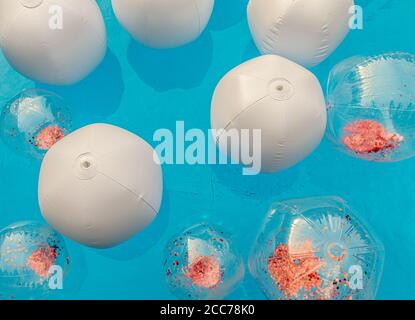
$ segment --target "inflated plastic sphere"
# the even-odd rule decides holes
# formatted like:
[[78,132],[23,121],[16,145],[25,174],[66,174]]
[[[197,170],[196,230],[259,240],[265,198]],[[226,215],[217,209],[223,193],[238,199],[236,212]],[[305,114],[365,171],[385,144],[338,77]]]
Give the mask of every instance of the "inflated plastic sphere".
[[121,25],[130,33],[133,38],[147,46],[154,48],[171,48],[180,46],[191,42],[201,35],[208,23],[211,16],[214,4],[214,0],[153,0],[149,1],[145,0],[112,0],[113,9]]
[[335,197],[323,197],[289,200],[273,204],[265,219],[249,257],[249,269],[264,293],[269,299],[322,300],[347,300],[374,299],[381,279],[384,259],[384,248],[367,226],[360,221],[342,199]]
[[106,33],[103,18],[95,0],[0,0],[0,46],[6,58],[13,68],[27,77],[40,82],[57,85],[66,85],[75,83],[86,77],[102,60],[106,51]]
[[315,66],[327,58],[338,46],[349,32],[349,22],[352,18],[354,0],[348,0],[255,0],[250,0],[248,7],[248,20],[251,33],[260,52],[264,54],[279,54],[305,66]]
[[46,154],[43,160],[40,172],[38,190],[39,204],[43,216],[56,230],[76,241],[91,247],[102,248],[114,246],[130,238],[152,222],[159,210],[162,196],[162,172],[156,155],[150,145],[142,139],[128,131],[115,126],[104,124],[93,124],[75,131],[54,145]]
[[37,89],[30,89],[24,91],[16,96],[3,107],[0,117],[0,126],[1,136],[4,143],[14,150],[21,154],[38,159],[41,159],[50,147],[70,132],[72,125],[71,115],[63,99],[53,93]]
[[338,64],[330,73],[327,93],[328,105],[328,135],[340,150],[348,154],[365,160],[386,162],[403,160],[415,156],[415,56],[408,53],[394,52],[368,57],[359,56],[350,58]]
[[9,226],[0,231],[0,300],[7,299],[43,299],[47,297],[57,297],[61,293],[65,286],[66,277],[69,271],[71,262],[63,239],[60,235],[48,226],[33,222],[20,222]]
[[[241,152],[251,152],[250,139],[241,139],[246,131],[261,130],[261,148],[253,148],[254,157],[261,156],[261,172],[273,172],[287,168],[301,161],[318,146],[324,134],[326,123],[326,111],[324,97],[319,81],[313,74],[301,66],[280,56],[272,55],[266,55],[248,61],[238,66],[225,75],[216,87],[212,100],[211,113],[211,127],[216,130],[216,141],[223,153],[229,154],[234,162],[244,163],[244,159],[239,159]],[[241,143],[240,150],[229,145],[230,138],[237,130]]]
[[223,231],[217,227],[203,223],[191,227],[170,239],[166,246],[164,266],[167,279],[171,292],[181,299],[193,299],[197,300],[216,299],[222,299],[232,291],[243,278],[244,274],[244,266],[242,258],[232,242],[230,235]]

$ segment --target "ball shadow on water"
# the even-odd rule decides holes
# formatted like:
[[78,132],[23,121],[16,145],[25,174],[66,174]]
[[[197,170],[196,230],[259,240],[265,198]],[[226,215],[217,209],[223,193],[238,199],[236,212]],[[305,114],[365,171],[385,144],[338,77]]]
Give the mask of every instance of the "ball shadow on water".
[[141,80],[159,92],[163,92],[174,89],[189,89],[194,88],[200,85],[205,77],[212,61],[213,49],[213,43],[212,38],[209,32],[204,32],[200,38],[189,44],[177,48],[167,49],[153,49],[145,46],[131,39],[128,51],[128,61]]
[[214,2],[215,4],[213,12],[212,17],[208,26],[211,30],[216,31],[220,31],[228,28],[238,23],[246,17],[247,6],[249,1],[247,0],[222,0]]
[[155,246],[162,237],[166,230],[169,222],[170,209],[168,192],[164,191],[162,203],[159,212],[152,223],[142,231],[129,240],[115,247],[106,249],[95,250],[98,254],[114,260],[123,261],[131,260],[139,257]]
[[237,195],[246,198],[253,198],[257,200],[263,200],[272,199],[279,194],[288,191],[298,178],[298,166],[275,173],[260,173],[256,175],[243,175],[242,171],[243,167],[239,165],[232,165],[212,165],[211,167],[218,183],[224,186]]
[[54,92],[64,98],[72,113],[73,119],[76,125],[82,126],[87,124],[101,121],[116,112],[120,104],[124,89],[121,66],[117,58],[109,49],[102,63],[89,76],[78,83],[68,86],[58,86],[43,84],[36,84],[40,88]]
[[245,49],[242,56],[244,61],[246,61],[257,57],[261,55],[254,42],[251,38]]
[[70,257],[71,265],[67,278],[64,284],[64,299],[70,299],[74,298],[78,294],[82,287],[88,275],[88,267],[84,250],[82,246],[73,241],[69,239],[65,238],[65,240]]

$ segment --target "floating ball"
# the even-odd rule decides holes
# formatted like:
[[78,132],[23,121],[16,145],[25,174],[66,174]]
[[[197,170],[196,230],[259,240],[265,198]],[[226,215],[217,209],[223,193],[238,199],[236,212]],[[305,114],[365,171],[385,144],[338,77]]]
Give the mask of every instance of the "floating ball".
[[0,231],[0,300],[7,299],[40,299],[56,296],[64,289],[66,277],[71,263],[64,241],[61,236],[48,226],[33,222],[21,222],[9,226]]
[[382,272],[384,257],[384,251],[383,246],[374,235],[354,214],[348,206],[342,199],[335,197],[297,199],[275,203],[271,208],[259,233],[249,257],[249,270],[257,281],[265,295],[270,299],[350,300],[371,299],[375,298]]
[[72,122],[70,113],[63,99],[53,93],[37,89],[28,89],[19,94],[6,104],[0,115],[0,126],[2,141],[12,149],[24,155],[38,159],[42,158],[49,148],[71,131]]
[[46,154],[43,160],[40,172],[38,190],[39,205],[43,216],[56,230],[76,241],[91,247],[102,248],[114,246],[127,240],[150,224],[158,212],[160,207],[162,195],[162,172],[156,155],[151,147],[144,140],[128,131],[115,126],[104,124],[93,124],[82,128],[72,133],[53,146]]
[[365,160],[386,162],[403,160],[415,156],[415,138],[414,134],[415,124],[415,56],[408,53],[394,52],[368,57],[359,56],[346,59],[334,67],[330,73],[327,92],[328,114],[328,135],[338,148],[345,153]]
[[75,83],[86,77],[102,60],[106,51],[106,33],[103,18],[96,2],[91,0],[0,0],[0,46],[6,58],[13,68],[25,76],[39,82],[57,85],[66,85]]
[[354,2],[353,0],[280,0],[250,0],[248,7],[248,21],[251,33],[258,49],[263,54],[278,54],[305,66],[313,66],[317,65],[327,58],[341,43],[350,30],[349,23],[352,17]]
[[185,230],[171,239],[166,246],[166,255],[164,265],[167,281],[171,290],[178,298],[202,300],[211,299],[222,299],[231,292],[242,279],[244,275],[244,267],[242,257],[234,247],[228,234],[216,227],[205,224],[199,224]]
[[172,48],[187,44],[199,37],[206,27],[212,14],[214,4],[214,0],[154,0],[150,1],[144,0],[112,0],[113,9],[121,25],[130,33],[133,38],[147,46],[155,48]]
[[240,139],[240,150],[229,145],[229,137],[233,135],[235,131],[239,132],[239,138],[243,137],[243,130],[261,130],[261,172],[273,172],[287,168],[302,160],[318,146],[324,134],[326,122],[326,113],[324,97],[319,81],[313,74],[301,66],[282,57],[271,55],[266,55],[248,61],[238,66],[225,75],[216,87],[212,100],[211,115],[211,127],[216,130],[216,141],[223,153],[229,154],[234,162],[242,163],[244,159],[239,159],[242,150],[251,150],[249,144],[251,139]]

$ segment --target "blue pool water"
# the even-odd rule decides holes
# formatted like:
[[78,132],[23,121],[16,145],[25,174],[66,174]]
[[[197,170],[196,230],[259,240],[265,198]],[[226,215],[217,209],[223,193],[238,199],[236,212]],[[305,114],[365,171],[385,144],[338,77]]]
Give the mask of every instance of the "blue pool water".
[[[415,299],[415,173],[415,159],[391,164],[369,163],[340,154],[326,138],[317,150],[303,162],[286,171],[270,175],[242,176],[239,166],[167,165],[163,167],[165,193],[162,208],[156,221],[140,235],[119,247],[107,250],[97,250],[79,246],[68,240],[79,275],[79,289],[69,298],[86,299],[174,299],[166,284],[162,263],[164,245],[171,236],[186,227],[201,221],[215,222],[235,235],[235,241],[246,260],[257,231],[268,208],[273,201],[288,198],[328,195],[342,196],[371,225],[385,245],[385,268],[378,295],[379,299]],[[123,127],[141,136],[155,146],[152,137],[154,131],[160,128],[174,129],[177,120],[184,120],[186,128],[208,129],[210,125],[210,100],[216,84],[227,71],[246,60],[258,55],[250,36],[246,20],[246,0],[217,0],[212,19],[206,31],[199,40],[182,48],[160,51],[146,48],[131,40],[115,19],[108,0],[98,0],[106,20],[109,49],[105,60],[93,74],[79,84],[68,87],[53,87],[31,82],[13,71],[0,53],[0,105],[25,88],[40,87],[56,92],[65,98],[72,110],[75,128],[94,122],[106,122]],[[365,13],[364,29],[352,31],[337,51],[322,64],[313,69],[324,88],[330,68],[346,57],[358,54],[376,54],[388,51],[407,51],[415,54],[415,42],[413,36],[415,8],[412,0],[361,0]],[[22,220],[41,220],[37,199],[37,182],[40,163],[14,154],[1,142],[0,147],[0,227]],[[264,299],[263,295],[247,272],[244,282],[229,298],[242,299]]]

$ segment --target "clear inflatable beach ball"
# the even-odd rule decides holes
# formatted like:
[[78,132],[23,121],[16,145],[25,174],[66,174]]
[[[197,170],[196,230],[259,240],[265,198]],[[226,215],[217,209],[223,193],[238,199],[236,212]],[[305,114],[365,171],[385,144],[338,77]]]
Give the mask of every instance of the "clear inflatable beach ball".
[[185,230],[171,239],[167,244],[165,251],[165,255],[164,268],[168,284],[172,293],[181,299],[207,300],[216,299],[222,299],[232,291],[243,278],[244,274],[244,266],[242,258],[232,242],[231,236],[217,227],[203,223],[191,227]]
[[133,38],[147,46],[154,48],[172,48],[187,44],[197,39],[205,29],[210,19],[214,5],[214,0],[153,0],[149,1],[145,0],[112,0],[112,5],[116,16],[122,26],[130,33]]
[[347,300],[374,299],[380,282],[383,267],[384,255],[384,250],[383,246],[372,232],[356,216],[342,199],[335,197],[324,197],[290,200],[276,203],[272,205],[260,230],[249,257],[249,269],[268,299],[297,300]]
[[56,232],[48,226],[35,222],[20,222],[9,226],[0,231],[0,300],[21,299],[44,299],[50,297],[56,297],[60,296],[65,286],[65,280],[69,270],[71,262],[63,238]]
[[69,85],[77,82],[89,75],[102,60],[106,52],[106,32],[103,17],[95,0],[0,0],[0,46],[6,58],[12,67],[25,76],[36,81],[56,85]]
[[415,156],[415,56],[409,53],[395,52],[366,57],[358,56],[347,59],[335,66],[330,73],[327,92],[328,128],[328,136],[340,150],[347,154],[369,161],[391,162],[403,160]]
[[38,159],[43,158],[44,154],[58,141],[70,132],[72,128],[72,122],[71,115],[63,99],[56,94],[42,90],[36,89],[30,89],[22,92],[9,101],[3,108],[0,117],[0,132],[3,142],[11,148],[21,154]]

